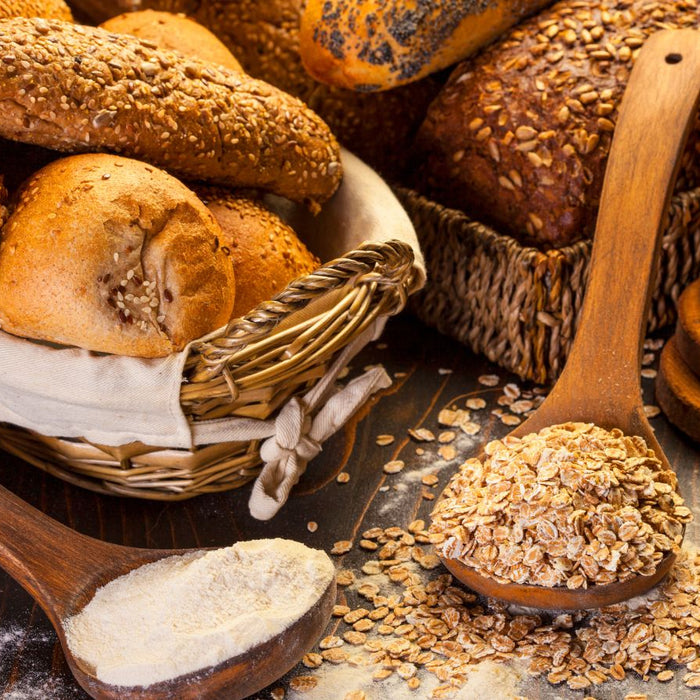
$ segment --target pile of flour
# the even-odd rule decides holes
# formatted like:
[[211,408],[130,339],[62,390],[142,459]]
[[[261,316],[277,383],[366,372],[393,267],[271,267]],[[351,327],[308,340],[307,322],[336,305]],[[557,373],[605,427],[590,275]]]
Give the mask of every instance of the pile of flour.
[[289,540],[269,539],[241,542],[227,548],[170,557],[141,567],[105,585],[79,614],[63,621],[68,645],[73,654],[95,669],[95,674],[100,681],[119,686],[145,686],[213,666],[245,652],[282,632],[306,613],[318,600],[334,578],[335,567],[326,553]]

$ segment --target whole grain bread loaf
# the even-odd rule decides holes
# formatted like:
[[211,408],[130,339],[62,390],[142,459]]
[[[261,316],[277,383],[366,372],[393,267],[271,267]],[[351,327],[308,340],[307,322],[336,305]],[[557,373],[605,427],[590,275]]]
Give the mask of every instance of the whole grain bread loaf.
[[186,343],[228,323],[234,305],[235,283],[230,254],[220,244],[221,230],[213,216],[193,192],[175,178],[149,164],[109,154],[84,154],[56,160],[35,174],[20,191],[18,203],[4,227],[0,253],[0,323],[3,330],[19,336],[86,348],[94,351],[142,357],[161,357],[183,348]]
[[222,230],[221,245],[229,248],[236,281],[236,293],[233,317],[243,316],[260,303],[271,299],[296,278],[316,270],[322,263],[302,242],[291,227],[261,201],[248,194],[239,194],[220,188],[198,188],[196,192],[215,217]]
[[151,42],[161,49],[176,51],[186,56],[197,57],[205,61],[236,71],[243,71],[242,66],[227,47],[211,32],[202,25],[180,13],[163,12],[151,10],[123,13],[105,21],[100,26],[109,32],[129,34]]
[[301,101],[258,79],[161,49],[130,36],[53,20],[19,18],[0,21],[0,136],[65,151],[112,151],[154,163],[189,180],[203,180],[241,187],[259,187],[296,201],[305,201],[315,208],[335,192],[342,176],[338,144],[326,124]]
[[[459,64],[431,106],[419,132],[415,148],[415,187],[444,204],[462,210],[526,242],[544,246],[562,246],[593,234],[605,167],[621,98],[637,53],[647,37],[661,27],[700,27],[697,0],[661,0],[651,3],[646,0],[564,0],[518,26],[473,59]],[[691,188],[699,181],[698,127],[688,143],[677,188]]]
[[71,11],[68,5],[62,0],[3,0],[0,4],[0,19],[16,17],[35,17],[52,18],[67,21],[72,21],[73,19]]

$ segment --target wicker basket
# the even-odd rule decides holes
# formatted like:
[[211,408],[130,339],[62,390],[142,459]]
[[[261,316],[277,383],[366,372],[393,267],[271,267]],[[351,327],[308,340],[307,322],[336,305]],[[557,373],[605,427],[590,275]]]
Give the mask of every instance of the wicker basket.
[[[410,190],[397,188],[397,193],[413,221],[425,259],[428,279],[426,287],[412,299],[412,308],[425,323],[458,340],[495,363],[523,378],[544,384],[553,381],[563,368],[576,327],[585,289],[591,241],[583,241],[564,248],[544,251],[531,247],[524,247],[511,237],[500,234],[458,211],[446,208]],[[658,280],[653,296],[649,324],[650,332],[675,321],[675,304],[683,288],[700,274],[700,192],[700,188],[673,196],[667,228],[664,235]]]
[[[312,387],[348,344],[359,338],[379,318],[398,313],[420,281],[414,266],[414,250],[406,241],[369,242],[293,282],[271,301],[265,302],[213,338],[196,345],[189,356],[181,385],[180,401],[185,415],[193,423],[229,416],[265,419],[273,415],[288,398]],[[260,462],[259,441],[221,442],[193,449],[165,449],[136,442],[114,448],[82,440],[47,436],[14,425],[0,424],[0,447],[68,482],[99,492],[163,500],[176,500],[241,486],[259,474]]]

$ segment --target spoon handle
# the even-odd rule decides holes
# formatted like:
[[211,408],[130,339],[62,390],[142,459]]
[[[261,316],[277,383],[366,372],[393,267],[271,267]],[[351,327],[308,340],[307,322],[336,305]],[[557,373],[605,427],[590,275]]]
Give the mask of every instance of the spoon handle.
[[[606,171],[589,268],[589,278],[576,336],[564,369],[548,398],[536,413],[536,425],[529,422],[527,428],[535,430],[561,420],[563,412],[608,428],[616,426],[632,432],[637,424],[645,422],[641,397],[640,373],[643,344],[667,209],[682,155],[700,101],[700,32],[688,29],[658,31],[646,41],[636,60],[621,105]],[[620,425],[620,415],[629,417],[628,425]]]
[[83,587],[83,583],[93,580],[101,565],[113,563],[117,550],[129,550],[99,541],[74,531],[40,512],[0,485],[0,566],[22,585],[42,606],[52,619],[54,611],[60,619],[65,611],[72,608],[75,592]]

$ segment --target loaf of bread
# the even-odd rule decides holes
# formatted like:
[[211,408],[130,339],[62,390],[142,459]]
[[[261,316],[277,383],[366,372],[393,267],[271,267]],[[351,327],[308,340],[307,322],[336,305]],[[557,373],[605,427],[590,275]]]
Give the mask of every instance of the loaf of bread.
[[72,21],[73,19],[71,11],[68,5],[62,0],[4,0],[0,5],[0,19],[16,17],[34,17],[51,18],[66,21]]
[[221,245],[229,248],[235,275],[236,289],[234,317],[243,316],[260,303],[269,300],[287,286],[292,280],[315,270],[321,265],[320,260],[308,250],[292,228],[259,200],[245,194],[238,194],[219,188],[196,189],[198,195],[213,214],[222,230]]
[[163,12],[152,10],[144,10],[135,12],[123,13],[104,22],[99,26],[110,32],[128,34],[151,42],[159,48],[179,52],[185,56],[196,57],[208,62],[236,71],[243,71],[241,65],[229,50],[215,35],[202,25],[180,13]]
[[0,253],[0,326],[10,334],[108,353],[144,357],[160,357],[182,349],[186,343],[228,323],[234,305],[235,283],[230,254],[220,243],[221,231],[213,216],[193,192],[175,178],[149,164],[109,154],[84,154],[56,160],[34,175],[20,191],[19,202],[4,227]]
[[[436,79],[427,78],[396,89],[379,93],[364,93],[327,85],[314,80],[303,67],[299,53],[299,31],[303,4],[302,0],[206,0],[196,3],[186,0],[141,0],[140,6],[164,11],[188,13],[191,18],[211,30],[235,55],[249,75],[263,80],[301,99],[322,117],[338,140],[351,151],[389,179],[397,180],[403,172],[415,133],[440,85]],[[114,12],[114,0],[75,0],[73,5],[91,9],[93,17],[100,19]]]
[[320,81],[345,88],[362,91],[384,90],[416,80],[436,72],[470,55],[527,15],[549,4],[551,0],[480,0],[434,0],[430,2],[406,2],[402,0],[307,0],[301,20],[300,52],[303,63],[310,74]]
[[[593,234],[604,173],[621,98],[637,53],[647,37],[661,27],[700,27],[700,16],[696,0],[650,3],[645,0],[597,0],[583,4],[575,0],[563,0],[534,18],[529,19],[473,59],[459,64],[430,108],[417,138],[415,187],[444,204],[462,210],[528,243],[559,247]],[[696,129],[684,158],[679,187],[692,187],[696,181],[700,159],[692,156],[698,142]]]
[[242,187],[258,187],[316,207],[335,192],[342,176],[338,144],[325,123],[299,100],[262,81],[191,58],[184,61],[180,54],[158,49],[131,36],[52,20],[13,19],[0,21],[0,136],[65,151],[112,151],[154,163],[186,179],[201,180]]

